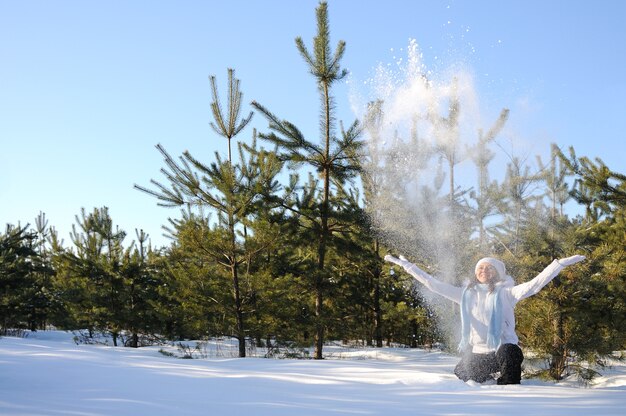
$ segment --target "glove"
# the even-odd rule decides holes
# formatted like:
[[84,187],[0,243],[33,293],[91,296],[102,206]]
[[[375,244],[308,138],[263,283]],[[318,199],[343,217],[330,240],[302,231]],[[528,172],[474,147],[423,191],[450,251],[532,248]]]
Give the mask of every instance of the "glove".
[[404,268],[407,271],[414,265],[401,255],[399,259],[390,255],[386,255],[384,258],[385,261],[393,263],[399,266]]
[[586,257],[582,255],[575,255],[573,256],[557,260],[560,265],[565,267],[568,266],[575,264],[581,261],[585,260]]

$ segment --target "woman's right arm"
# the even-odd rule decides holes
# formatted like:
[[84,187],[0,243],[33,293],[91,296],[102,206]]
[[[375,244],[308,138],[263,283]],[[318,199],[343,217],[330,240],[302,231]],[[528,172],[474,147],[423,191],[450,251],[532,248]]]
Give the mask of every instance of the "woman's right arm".
[[399,259],[390,255],[386,255],[384,260],[393,263],[404,268],[404,270],[413,276],[418,281],[431,291],[440,295],[456,303],[460,304],[462,295],[462,288],[454,286],[436,279],[412,263],[401,257]]

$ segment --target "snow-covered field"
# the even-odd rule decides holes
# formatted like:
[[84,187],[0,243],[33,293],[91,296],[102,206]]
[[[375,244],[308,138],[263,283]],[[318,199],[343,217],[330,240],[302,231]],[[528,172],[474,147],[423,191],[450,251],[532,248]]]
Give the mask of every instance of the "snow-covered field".
[[[458,380],[451,372],[458,358],[440,352],[408,349],[352,349],[329,346],[325,351],[332,357],[324,360],[296,360],[253,358],[218,358],[182,359],[161,354],[159,346],[136,349],[98,345],[76,345],[71,334],[55,331],[39,331],[24,338],[0,337],[0,415],[168,415],[317,415],[596,415],[626,415],[626,364],[620,363],[606,369],[593,385],[584,387],[571,380],[556,384],[532,379],[515,386],[469,385]],[[176,352],[177,348],[172,346],[169,351]]]

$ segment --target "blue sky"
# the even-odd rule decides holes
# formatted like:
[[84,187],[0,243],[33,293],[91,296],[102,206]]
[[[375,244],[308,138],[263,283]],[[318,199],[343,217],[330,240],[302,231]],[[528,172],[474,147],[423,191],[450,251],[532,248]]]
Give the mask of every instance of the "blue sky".
[[[157,245],[164,243],[160,227],[169,216],[178,217],[178,210],[158,207],[155,199],[132,188],[134,184],[147,185],[151,178],[161,179],[162,160],[154,146],[159,142],[174,156],[187,149],[198,159],[212,161],[215,151],[225,154],[225,141],[211,130],[209,75],[216,75],[224,93],[228,68],[234,68],[242,86],[246,115],[254,99],[314,137],[317,133],[318,99],[315,84],[295,47],[294,38],[301,35],[309,46],[316,31],[313,0],[219,1],[0,1],[0,225],[32,222],[41,210],[68,244],[69,232],[80,209],[108,206],[114,222],[134,237],[134,228],[143,228]],[[626,174],[624,145],[626,80],[626,1],[467,1],[329,0],[332,45],[341,39],[348,42],[342,65],[351,71],[350,82],[335,87],[339,118],[349,124],[355,117],[348,102],[352,90],[370,77],[377,64],[392,65],[405,55],[409,39],[416,39],[424,55],[424,63],[434,71],[461,63],[472,71],[480,102],[487,119],[504,107],[512,109],[506,132],[525,146],[516,150],[533,160],[535,153],[547,157],[550,143],[574,147],[579,156],[599,157],[613,170]],[[263,131],[268,123],[258,114],[238,138],[249,141],[253,127]]]

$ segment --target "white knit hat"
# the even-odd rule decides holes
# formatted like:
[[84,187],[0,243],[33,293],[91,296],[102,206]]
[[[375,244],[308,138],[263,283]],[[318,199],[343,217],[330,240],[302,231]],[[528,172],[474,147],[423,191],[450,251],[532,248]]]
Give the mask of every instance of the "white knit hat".
[[475,267],[475,273],[477,272],[479,264],[483,263],[487,263],[494,267],[497,272],[498,276],[498,280],[505,280],[506,276],[506,269],[505,264],[501,261],[495,258],[490,257],[481,258],[477,263]]

